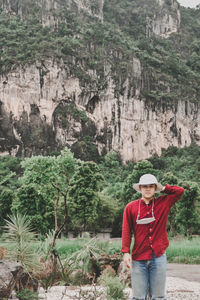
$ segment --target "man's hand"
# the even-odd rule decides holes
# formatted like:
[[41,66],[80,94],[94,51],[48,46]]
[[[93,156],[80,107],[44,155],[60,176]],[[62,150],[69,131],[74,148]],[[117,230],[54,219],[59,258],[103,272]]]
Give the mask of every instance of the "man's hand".
[[132,262],[131,255],[128,253],[124,253],[123,260],[127,268],[130,268],[131,266],[131,260]]
[[164,193],[165,187],[164,185],[161,191],[162,193],[163,191]]

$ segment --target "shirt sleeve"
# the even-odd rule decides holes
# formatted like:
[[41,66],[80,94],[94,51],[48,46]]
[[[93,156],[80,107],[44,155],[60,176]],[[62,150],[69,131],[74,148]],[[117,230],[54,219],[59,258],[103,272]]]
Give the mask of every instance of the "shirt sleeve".
[[121,252],[124,253],[130,253],[130,249],[132,234],[132,223],[130,211],[130,206],[126,206],[124,212],[123,217],[122,234],[122,247]]
[[171,207],[173,205],[180,199],[184,192],[184,188],[176,186],[171,186],[167,184],[164,189],[163,193],[167,194],[166,199],[168,201],[169,201]]

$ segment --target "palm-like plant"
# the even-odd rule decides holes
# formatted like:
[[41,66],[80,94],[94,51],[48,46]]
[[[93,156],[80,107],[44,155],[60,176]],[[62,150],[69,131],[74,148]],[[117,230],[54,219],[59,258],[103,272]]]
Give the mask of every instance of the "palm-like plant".
[[79,268],[82,269],[83,273],[86,273],[91,271],[92,264],[92,260],[98,260],[98,258],[100,254],[102,251],[98,245],[97,239],[95,238],[94,238],[85,243],[82,249],[77,251],[71,255],[71,256],[66,259],[66,265],[72,269],[72,270],[75,269]]
[[32,230],[29,219],[26,215],[22,215],[18,213],[12,215],[6,220],[6,224],[4,228],[5,230],[5,235],[8,241],[13,247],[8,251],[8,258],[17,261],[21,263],[25,271],[30,271],[36,268],[38,264],[37,259],[38,255],[35,255],[35,250],[33,246],[33,242],[35,242],[36,238],[35,234]]

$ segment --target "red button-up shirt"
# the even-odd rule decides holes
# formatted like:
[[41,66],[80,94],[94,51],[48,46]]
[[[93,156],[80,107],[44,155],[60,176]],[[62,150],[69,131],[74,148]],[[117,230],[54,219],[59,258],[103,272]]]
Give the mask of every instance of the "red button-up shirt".
[[152,259],[152,251],[154,252],[156,257],[161,256],[169,245],[166,228],[168,215],[172,206],[175,202],[179,200],[184,192],[184,189],[180,187],[166,185],[163,192],[167,195],[162,195],[154,199],[154,208],[153,206],[155,221],[148,224],[137,224],[136,222],[140,201],[140,215],[139,219],[145,218],[152,217],[152,201],[147,205],[142,198],[131,202],[125,207],[123,219],[122,236],[122,248],[121,252],[126,253],[130,253],[130,246],[131,242],[132,230],[134,234],[134,246],[132,252],[132,258],[135,260],[145,260]]

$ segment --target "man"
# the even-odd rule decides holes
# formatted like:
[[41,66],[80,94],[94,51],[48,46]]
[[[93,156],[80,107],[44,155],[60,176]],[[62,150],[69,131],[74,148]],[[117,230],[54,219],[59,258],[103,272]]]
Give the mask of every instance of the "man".
[[[167,185],[164,187],[157,181],[156,177],[150,174],[146,174],[140,177],[139,183],[133,185],[134,189],[142,194],[141,198],[131,202],[125,207],[123,219],[122,236],[122,251],[124,254],[124,263],[129,269],[132,264],[132,285],[133,293],[132,300],[146,300],[149,291],[151,300],[166,299],[165,293],[166,273],[166,256],[165,251],[169,244],[166,228],[168,215],[172,206],[179,200],[184,192],[184,189],[180,187]],[[132,230],[134,234],[134,245],[131,258],[130,249]],[[162,192],[166,194],[155,198],[155,193],[157,193]]]

